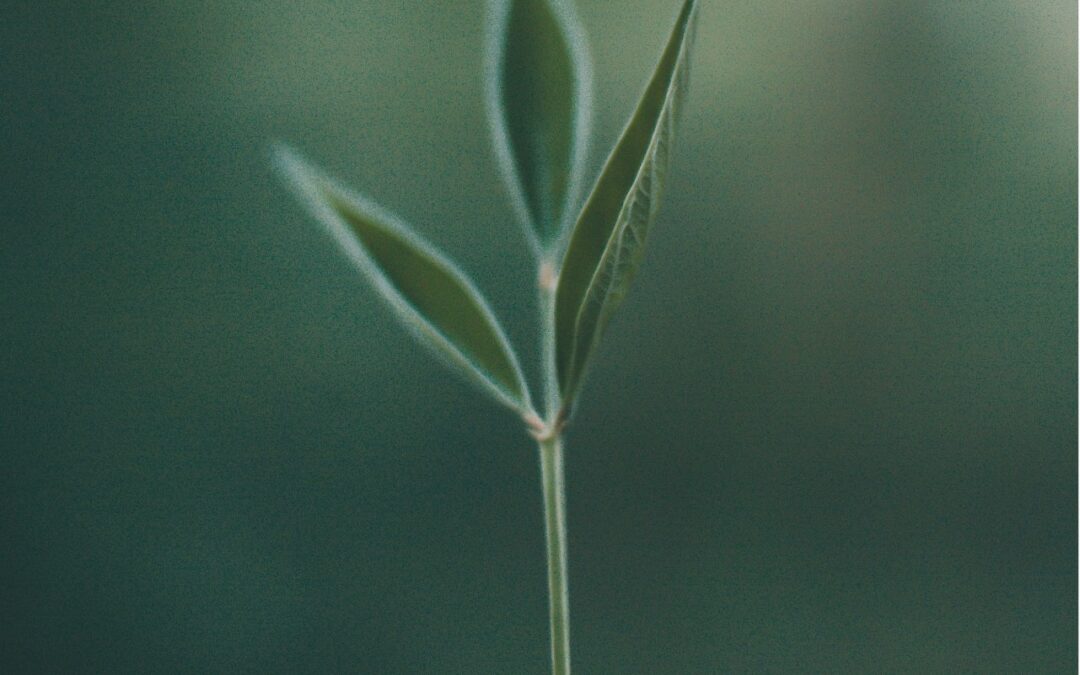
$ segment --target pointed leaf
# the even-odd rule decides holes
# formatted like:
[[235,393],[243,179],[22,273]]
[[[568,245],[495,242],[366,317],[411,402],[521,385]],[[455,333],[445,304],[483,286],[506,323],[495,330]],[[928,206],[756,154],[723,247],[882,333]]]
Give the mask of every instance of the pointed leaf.
[[520,219],[524,222],[532,244],[541,253],[551,248],[559,239],[579,197],[587,141],[591,83],[591,71],[583,32],[567,0],[492,0],[490,15],[487,79],[488,112],[501,169]]
[[357,195],[349,192],[311,166],[286,147],[274,152],[279,166],[316,216],[419,340],[430,347],[501,402],[523,413],[531,410],[527,388],[515,355],[504,334],[482,297],[465,276],[396,217]]
[[555,314],[556,362],[560,391],[568,407],[581,385],[589,358],[600,338],[611,314],[621,301],[640,263],[647,232],[656,215],[666,176],[676,119],[688,78],[688,59],[697,5],[696,0],[686,0],[656,70],[642,97],[634,114],[609,158],[575,225],[565,256],[558,283]]

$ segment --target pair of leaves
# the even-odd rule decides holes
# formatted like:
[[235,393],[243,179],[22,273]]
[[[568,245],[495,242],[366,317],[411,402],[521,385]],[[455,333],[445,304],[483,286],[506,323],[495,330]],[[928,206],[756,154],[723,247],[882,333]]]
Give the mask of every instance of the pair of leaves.
[[[581,386],[589,361],[613,311],[621,302],[639,266],[648,230],[655,219],[667,173],[676,122],[688,80],[688,60],[697,8],[696,0],[685,1],[653,77],[576,221],[559,273],[554,312],[555,368],[564,409],[571,405]],[[590,77],[581,32],[567,6],[558,0],[513,0],[495,2],[493,16],[496,29],[490,45],[489,105],[498,153],[513,199],[543,256],[557,251],[565,224],[557,214],[568,213],[576,200],[587,130]]]
[[[499,157],[514,203],[539,258],[549,260],[560,248],[579,193],[588,120],[590,78],[582,33],[564,0],[495,0],[492,5],[492,33],[489,38],[488,109]],[[555,366],[563,408],[569,407],[580,387],[589,360],[612,312],[622,299],[639,264],[647,231],[657,212],[682,94],[686,86],[688,53],[697,0],[686,0],[654,75],[577,219],[566,250],[555,296],[554,318]],[[276,150],[276,162],[303,200],[414,334],[498,400],[527,417],[535,419],[528,391],[515,354],[485,301],[465,275],[394,216],[338,184],[285,147]]]

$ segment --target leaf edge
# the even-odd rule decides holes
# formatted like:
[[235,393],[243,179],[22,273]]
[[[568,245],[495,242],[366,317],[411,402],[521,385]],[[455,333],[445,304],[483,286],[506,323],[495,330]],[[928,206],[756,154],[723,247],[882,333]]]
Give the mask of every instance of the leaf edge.
[[535,256],[542,259],[548,256],[557,257],[567,242],[572,223],[586,189],[585,173],[591,141],[593,109],[593,65],[586,32],[570,0],[542,0],[548,6],[561,30],[568,49],[574,80],[575,109],[571,158],[565,197],[557,228],[559,234],[546,245],[541,240],[527,204],[520,174],[517,167],[501,100],[503,91],[500,76],[504,59],[503,51],[512,0],[489,0],[486,15],[483,79],[486,116],[501,181],[508,193],[512,209],[524,231],[528,243]]
[[[553,329],[556,339],[556,373],[560,392],[565,406],[571,407],[584,382],[590,358],[595,349],[604,330],[605,320],[600,319],[590,338],[587,353],[580,360],[577,353],[582,342],[577,336],[581,315],[597,282],[596,278],[605,267],[604,263],[615,240],[625,231],[625,227],[612,229],[575,309],[572,323],[574,335],[567,373],[568,384],[563,382],[563,369],[559,367],[558,350],[558,299]],[[644,157],[648,157],[659,140],[660,122],[669,112],[675,116],[672,120],[673,125],[681,111],[672,109],[669,104],[673,96],[677,97],[688,82],[680,82],[680,68],[687,68],[701,6],[699,0],[685,0],[677,16],[673,31],[666,42],[661,54],[669,48],[671,39],[679,31],[681,22],[683,36],[672,72],[672,77],[665,90],[661,113],[652,129]],[[579,220],[605,175],[609,164],[615,157],[619,148],[633,125],[641,103],[655,75],[655,71],[651,75],[634,108],[607,157],[578,215]],[[634,193],[632,189],[623,197],[615,222],[620,222]],[[639,184],[646,163],[641,163],[635,171],[632,186]],[[564,264],[578,223],[568,233],[567,249],[563,253]],[[604,291],[605,305],[611,289]],[[687,18],[680,21],[684,12]]]
[[[272,163],[276,170],[305,208],[323,227],[350,261],[374,287],[409,333],[430,352],[503,405],[523,415],[534,412],[529,387],[516,352],[487,301],[468,275],[441,252],[415,232],[396,215],[327,174],[286,143],[274,142],[270,150]],[[321,194],[320,189],[329,189],[359,211],[375,218],[433,261],[464,287],[491,328],[512,368],[520,395],[505,389],[496,379],[464,353],[437,327],[412,306],[385,276],[349,227]]]

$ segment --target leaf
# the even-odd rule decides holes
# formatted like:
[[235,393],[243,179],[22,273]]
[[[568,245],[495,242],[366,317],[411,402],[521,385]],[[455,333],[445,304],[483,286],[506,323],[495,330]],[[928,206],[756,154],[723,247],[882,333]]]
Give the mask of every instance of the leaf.
[[688,59],[697,7],[696,0],[687,0],[684,4],[660,61],[632,117],[607,161],[576,223],[565,255],[556,293],[555,326],[557,375],[565,406],[569,407],[582,382],[589,358],[600,338],[612,313],[622,300],[640,262],[648,229],[655,218],[666,176],[677,116],[688,80]]
[[487,105],[497,157],[514,206],[534,248],[542,255],[558,243],[581,193],[581,182],[587,143],[591,89],[591,71],[583,32],[567,0],[493,0],[490,8],[487,67]]
[[447,260],[413,233],[399,219],[360,196],[349,192],[310,165],[289,148],[275,148],[276,163],[313,213],[326,227],[351,260],[361,269],[414,335],[502,403],[525,414],[532,409],[527,388],[515,355],[499,325],[484,300],[468,279]]

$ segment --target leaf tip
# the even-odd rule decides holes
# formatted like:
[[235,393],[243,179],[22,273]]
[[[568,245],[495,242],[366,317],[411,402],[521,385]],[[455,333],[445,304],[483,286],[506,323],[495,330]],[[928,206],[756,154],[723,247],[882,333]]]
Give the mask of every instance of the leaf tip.
[[293,189],[301,192],[308,198],[312,197],[314,188],[320,177],[319,173],[300,153],[287,143],[278,139],[269,144],[270,161],[277,174]]

